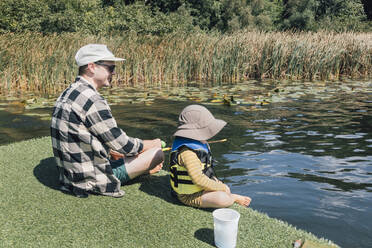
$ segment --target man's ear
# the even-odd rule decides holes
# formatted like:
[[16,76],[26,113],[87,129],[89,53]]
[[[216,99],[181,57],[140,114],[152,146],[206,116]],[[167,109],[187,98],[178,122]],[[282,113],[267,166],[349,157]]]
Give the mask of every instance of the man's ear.
[[84,72],[84,75],[91,77],[94,75],[95,68],[95,64],[93,63],[88,63]]
[[87,70],[87,72],[94,73],[95,65],[94,63],[88,63]]

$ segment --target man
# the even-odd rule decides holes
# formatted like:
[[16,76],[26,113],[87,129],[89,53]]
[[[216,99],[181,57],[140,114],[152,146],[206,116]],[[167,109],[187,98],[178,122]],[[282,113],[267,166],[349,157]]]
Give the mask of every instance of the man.
[[[57,162],[60,175],[60,181],[64,190],[68,190],[80,197],[87,197],[89,192],[116,197],[121,197],[125,193],[119,188],[122,184],[142,174],[158,172],[162,167],[164,155],[161,149],[161,139],[145,140],[130,137],[122,130],[118,126],[105,99],[96,91],[105,86],[109,86],[115,71],[115,62],[125,60],[116,57],[109,51],[106,45],[98,44],[90,44],[80,48],[75,57],[76,62],[79,67],[79,74],[74,83],[69,86],[58,98],[53,110],[51,129],[51,133],[53,152]],[[119,159],[115,161],[109,160],[110,156]]]

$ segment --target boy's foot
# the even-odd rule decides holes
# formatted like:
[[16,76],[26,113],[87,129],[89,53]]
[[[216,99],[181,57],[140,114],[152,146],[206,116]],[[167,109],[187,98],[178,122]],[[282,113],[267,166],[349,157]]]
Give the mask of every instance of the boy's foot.
[[247,207],[249,206],[251,202],[251,198],[250,197],[234,194],[233,194],[235,198],[235,202],[239,204],[240,205]]
[[153,169],[149,170],[149,174],[152,175],[150,174],[154,174],[158,172],[162,169],[163,165],[163,163],[160,163],[160,164],[154,167]]

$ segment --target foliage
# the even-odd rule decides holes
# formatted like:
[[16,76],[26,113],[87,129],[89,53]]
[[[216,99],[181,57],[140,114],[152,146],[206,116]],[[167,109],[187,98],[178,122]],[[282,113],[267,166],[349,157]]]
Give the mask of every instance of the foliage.
[[[121,32],[133,31],[140,34],[161,34],[170,33],[179,30],[189,30],[193,29],[191,20],[186,18],[182,19],[183,15],[182,8],[180,11],[167,15],[161,12],[155,10],[153,11],[147,6],[142,3],[136,3],[131,5],[120,5],[114,8],[110,6],[108,9],[110,14],[109,19],[112,20],[108,22],[107,28],[110,33]],[[188,16],[187,12],[185,16]]]
[[77,32],[89,34],[110,34],[131,31],[140,33],[161,35],[179,30],[188,32],[198,30],[225,32],[232,32],[243,29],[269,31],[275,31],[283,29],[310,30],[315,31],[321,29],[326,29],[340,31],[350,30],[357,31],[367,31],[372,29],[367,21],[371,19],[371,4],[365,0],[311,0],[307,1],[295,0],[206,0],[202,1],[194,0],[90,0],[62,0],[58,1],[50,0],[2,0],[0,4],[0,33],[34,31],[46,34],[52,33]]
[[49,14],[47,10],[48,7],[46,2],[41,2],[37,0],[21,0],[17,1],[9,0],[0,1],[0,12],[2,13],[0,17],[0,30],[4,32],[21,32],[26,30],[40,32],[41,30],[41,24],[44,18]]
[[0,10],[3,14],[0,18],[0,33],[32,31],[41,32],[45,34],[52,33],[77,32],[91,34],[98,34],[119,33],[127,31],[133,31],[138,33],[155,34],[161,34],[173,32],[176,30],[192,30],[193,26],[188,13],[181,9],[167,15],[157,10],[153,10],[148,6],[141,2],[136,2],[129,5],[116,3],[108,4],[108,1],[92,0],[63,0],[59,1],[47,0],[32,0],[28,1],[24,0],[19,1],[5,0],[0,3]]
[[310,30],[314,30],[314,26],[313,28],[315,18],[314,13],[316,5],[315,0],[304,1],[300,0],[285,0],[285,7],[283,13],[283,22],[282,24],[284,29]]
[[362,2],[364,9],[365,12],[367,16],[368,20],[372,21],[372,1],[368,0],[363,0],[360,2]]
[[361,29],[365,20],[366,20],[366,16],[363,9],[363,5],[360,0],[345,1],[343,0],[318,0],[318,5],[315,12],[315,17],[320,20],[318,26],[323,29],[326,29],[333,26],[333,29],[338,31],[355,30]]

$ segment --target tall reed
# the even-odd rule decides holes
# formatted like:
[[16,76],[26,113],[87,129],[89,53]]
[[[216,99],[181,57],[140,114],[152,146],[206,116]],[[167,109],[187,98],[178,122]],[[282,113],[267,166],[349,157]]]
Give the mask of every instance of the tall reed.
[[170,34],[164,37],[150,36],[140,36],[134,33],[129,33],[116,37],[83,36],[79,34],[66,34],[45,36],[33,33],[0,35],[0,94],[27,92],[33,92],[49,94],[55,94],[60,92],[73,80],[77,73],[77,67],[74,60],[74,55],[80,47],[88,43],[105,43],[117,55],[126,59],[125,63],[119,63],[116,79],[113,85],[139,85],[180,84],[190,81],[197,81],[203,83],[213,83],[238,82],[251,79],[277,79],[336,80],[343,76],[354,78],[370,78],[372,74],[372,33],[304,33],[278,32],[268,33],[243,31],[229,35],[210,35],[202,33],[188,34]]

